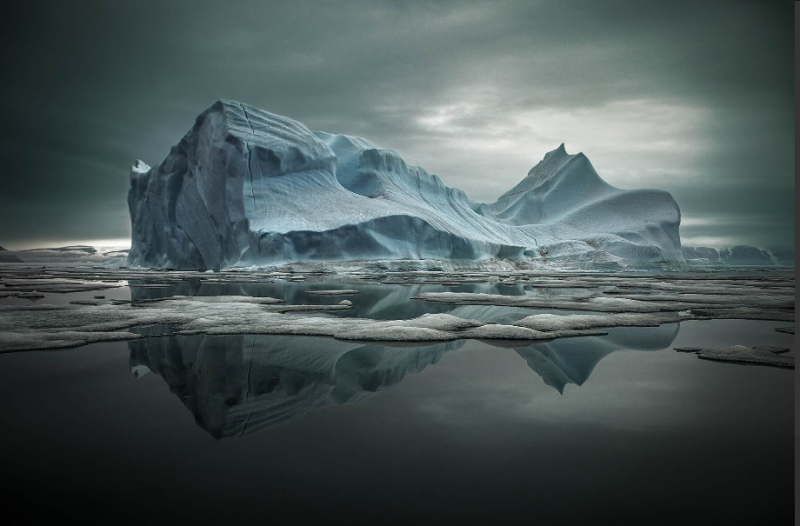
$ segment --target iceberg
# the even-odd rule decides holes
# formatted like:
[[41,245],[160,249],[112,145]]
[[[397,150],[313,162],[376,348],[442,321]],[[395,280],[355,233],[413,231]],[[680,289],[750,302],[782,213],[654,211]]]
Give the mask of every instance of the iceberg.
[[16,255],[8,253],[6,249],[0,246],[0,263],[12,263],[23,262]]
[[568,155],[563,144],[547,154],[520,183],[493,203],[477,203],[420,167],[409,165],[396,153],[362,138],[311,131],[299,122],[238,102],[221,99],[200,115],[189,132],[159,165],[151,167],[139,160],[131,168],[128,200],[132,227],[132,245],[127,262],[133,266],[190,270],[218,270],[229,267],[315,261],[427,259],[477,261],[493,259],[543,262],[576,257],[602,262],[661,262],[684,261],[679,238],[680,209],[669,193],[656,190],[619,190],[602,180],[584,154]]
[[682,251],[685,259],[688,263],[739,266],[794,266],[794,251],[766,249],[745,245],[739,245],[731,248],[724,248],[720,249],[709,247],[683,246]]

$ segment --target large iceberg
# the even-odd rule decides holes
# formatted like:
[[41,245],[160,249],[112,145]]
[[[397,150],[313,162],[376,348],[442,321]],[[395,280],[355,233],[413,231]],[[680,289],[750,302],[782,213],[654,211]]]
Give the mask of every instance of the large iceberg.
[[131,169],[131,186],[128,197],[132,226],[132,246],[128,260],[130,265],[180,269],[211,269],[305,261],[403,259],[479,260],[493,258],[517,260],[591,256],[600,261],[614,260],[640,262],[683,261],[679,236],[680,210],[668,192],[653,190],[622,191],[603,181],[583,154],[568,155],[563,145],[545,155],[522,182],[491,204],[472,202],[463,191],[445,186],[439,178],[419,167],[407,165],[398,154],[359,137],[313,132],[297,121],[237,102],[220,100],[200,115],[189,132],[161,163],[151,168],[138,160]]

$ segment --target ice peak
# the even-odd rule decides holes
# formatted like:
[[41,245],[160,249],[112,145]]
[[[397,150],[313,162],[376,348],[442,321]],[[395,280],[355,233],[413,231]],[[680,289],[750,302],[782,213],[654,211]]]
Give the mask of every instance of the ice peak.
[[144,162],[138,159],[136,159],[131,167],[131,171],[137,173],[146,173],[152,168]]
[[562,142],[556,149],[550,151],[545,154],[545,158],[562,157],[571,157],[566,151],[565,147],[565,143]]

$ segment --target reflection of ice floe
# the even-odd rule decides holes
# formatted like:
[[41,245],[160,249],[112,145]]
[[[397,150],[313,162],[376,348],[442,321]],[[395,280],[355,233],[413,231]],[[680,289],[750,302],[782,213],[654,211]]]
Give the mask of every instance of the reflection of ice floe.
[[[131,370],[138,375],[151,371],[163,378],[170,388],[193,413],[198,424],[216,438],[233,438],[297,418],[315,408],[358,402],[398,384],[409,374],[417,373],[437,362],[447,352],[459,349],[464,345],[464,340],[426,345],[395,347],[340,341],[322,338],[250,335],[212,336],[197,335],[165,338],[149,338],[129,342]],[[633,328],[613,329],[608,337],[574,338],[514,349],[547,384],[562,392],[566,383],[583,384],[601,359],[617,349],[651,350],[669,347],[680,327],[675,324],[655,328]]]

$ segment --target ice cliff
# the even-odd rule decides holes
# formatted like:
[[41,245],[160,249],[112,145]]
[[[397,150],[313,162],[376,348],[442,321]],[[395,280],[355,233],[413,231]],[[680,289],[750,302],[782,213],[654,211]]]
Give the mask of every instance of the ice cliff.
[[237,102],[221,100],[202,113],[186,136],[172,149],[165,160],[152,168],[138,160],[131,170],[131,185],[128,197],[132,226],[132,246],[128,260],[130,265],[183,269],[208,269],[313,260],[414,259],[480,260],[490,258],[543,260],[574,257],[606,261],[658,262],[683,260],[679,236],[680,210],[670,194],[655,190],[622,191],[603,181],[583,154],[568,155],[563,145],[545,155],[522,182],[491,204],[473,202],[460,190],[445,186],[439,178],[419,167],[407,165],[399,155],[362,138],[311,131],[299,122]]

